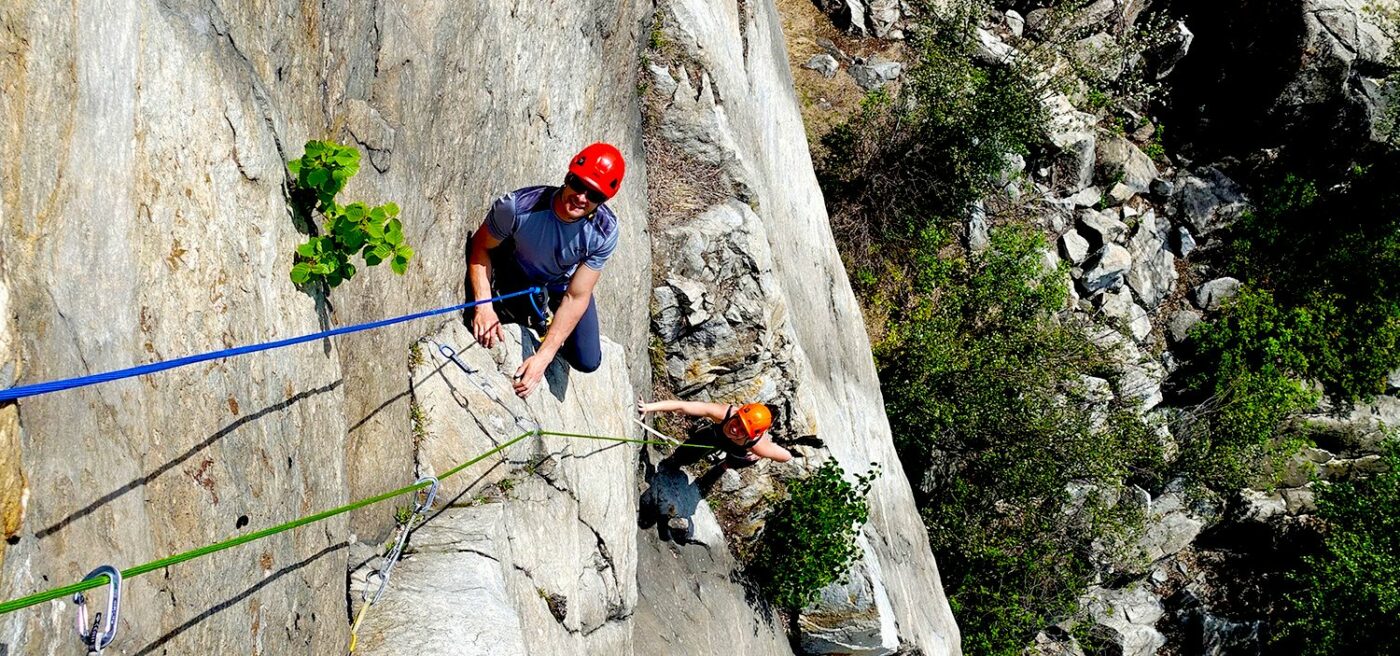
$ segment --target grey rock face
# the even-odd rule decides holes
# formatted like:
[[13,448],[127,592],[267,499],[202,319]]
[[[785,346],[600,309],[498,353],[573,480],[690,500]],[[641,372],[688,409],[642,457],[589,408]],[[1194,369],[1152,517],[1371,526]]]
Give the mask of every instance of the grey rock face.
[[1122,284],[1125,275],[1132,265],[1131,254],[1124,248],[1116,244],[1109,243],[1098,251],[1088,263],[1089,267],[1080,282],[1087,293],[1091,294],[1104,290],[1114,288]]
[[[528,438],[444,481],[439,497],[453,503],[480,503],[484,488],[494,485],[502,494],[493,529],[501,537],[487,553],[504,578],[510,606],[518,618],[527,654],[624,653],[630,649],[631,617],[637,603],[636,524],[638,505],[634,445],[546,436]],[[506,345],[491,351],[472,345],[470,330],[455,320],[424,341],[424,358],[411,368],[414,406],[423,418],[416,457],[420,475],[438,475],[535,426],[585,428],[591,434],[637,437],[626,412],[608,412],[609,408],[627,408],[635,397],[629,381],[621,348],[604,340],[602,368],[588,375],[572,373],[557,361],[528,403],[515,397],[507,383],[526,351],[519,326],[506,326]],[[435,594],[391,581],[386,597],[399,593],[415,600]],[[437,352],[436,344],[454,345],[470,373],[449,362]],[[440,632],[437,623],[451,620],[427,617],[415,629],[425,633]],[[445,591],[465,585],[466,578],[433,589]],[[457,552],[450,535],[445,534],[443,550]],[[545,603],[550,597],[568,600],[562,605]],[[416,539],[413,544],[423,549],[428,541]]]
[[1153,180],[1158,179],[1158,172],[1152,160],[1132,143],[1122,136],[1110,135],[1098,140],[1096,151],[1096,171],[1100,179],[1109,182],[1120,182],[1138,194],[1147,193]]
[[1155,624],[1165,612],[1160,600],[1144,586],[1139,585],[1119,590],[1096,587],[1090,589],[1082,602],[1082,606],[1087,607],[1093,633],[1109,641],[1125,656],[1153,656],[1166,642],[1165,637],[1155,629]]
[[1240,191],[1238,185],[1213,166],[1202,171],[1198,175],[1182,172],[1176,183],[1176,196],[1181,218],[1188,223],[1196,235],[1205,236],[1218,229],[1230,225],[1245,211],[1252,207]]
[[660,268],[667,283],[653,291],[657,307],[652,328],[662,339],[666,355],[666,370],[673,390],[686,399],[701,393],[711,399],[748,400],[771,403],[785,410],[780,418],[782,429],[796,435],[815,433],[809,403],[799,393],[799,382],[805,374],[805,364],[795,352],[796,338],[789,323],[789,310],[773,271],[773,261],[762,222],[750,207],[733,199],[657,236],[657,251],[664,254]]
[[[559,181],[568,157],[583,144],[606,139],[639,161],[640,131],[633,85],[604,83],[617,71],[635,71],[642,3],[577,2],[526,28],[503,3],[384,5],[350,3],[334,9],[279,0],[265,4],[189,3],[60,8],[26,1],[5,3],[0,36],[6,56],[0,66],[0,145],[7,171],[0,183],[0,247],[18,338],[12,351],[24,366],[16,382],[30,383],[284,337],[463,302],[463,245],[493,197],[514,187]],[[99,561],[137,564],[405,485],[415,477],[404,363],[406,346],[430,329],[420,322],[24,401],[0,413],[17,413],[24,427],[15,453],[35,500],[0,566],[0,597],[11,598],[81,577]],[[344,542],[352,532],[369,541],[387,536],[393,512],[381,506],[227,552],[224,560],[185,564],[129,581],[115,652],[318,654],[342,651],[347,639]],[[343,200],[395,201],[416,256],[405,277],[370,268],[331,293],[329,305],[294,288],[287,279],[293,248],[305,238],[287,214],[284,165],[312,135],[355,144],[365,157]],[[634,303],[646,295],[650,245],[644,237],[645,176],[635,170],[612,205],[621,218],[622,242],[597,293],[605,332],[631,351],[632,373],[645,380],[648,317]],[[72,615],[65,611],[15,613],[0,618],[0,634],[14,653],[37,653],[72,641]]]
[[817,71],[822,74],[824,78],[832,78],[837,72],[839,65],[835,57],[829,54],[824,53],[813,55],[802,67]]
[[1072,230],[1062,235],[1059,241],[1060,251],[1067,261],[1075,265],[1081,264],[1087,258],[1090,246],[1088,241],[1076,231]]
[[647,70],[652,79],[657,91],[663,95],[669,97],[675,94],[677,87],[677,81],[672,75],[668,67],[652,63],[647,65]]
[[885,61],[873,56],[867,63],[851,66],[848,71],[862,89],[869,91],[873,91],[898,78],[902,71],[902,66],[899,62]]
[[802,632],[801,645],[804,652],[810,654],[846,654],[864,656],[884,656],[895,653],[899,646],[898,634],[879,566],[879,562],[864,536],[859,536],[857,541],[864,555],[854,564],[845,581],[834,584],[823,590],[818,601],[802,611],[799,622]]
[[1199,312],[1189,309],[1184,309],[1173,314],[1169,320],[1168,327],[1168,333],[1174,343],[1182,343],[1188,338],[1190,329],[1202,320],[1202,316]]
[[1178,276],[1175,266],[1175,259],[1167,244],[1169,224],[1157,218],[1152,210],[1138,218],[1139,223],[1127,246],[1133,261],[1133,267],[1127,276],[1128,284],[1147,308],[1153,309],[1174,290]]
[[[960,653],[957,628],[947,604],[908,481],[897,462],[861,315],[833,242],[825,209],[812,167],[796,94],[787,81],[791,78],[778,12],[771,2],[749,2],[743,34],[732,5],[704,0],[671,0],[668,6],[680,44],[687,48],[686,55],[706,70],[727,119],[719,128],[729,133],[753,182],[750,208],[762,223],[773,260],[772,274],[794,319],[788,322],[807,367],[797,393],[813,398],[811,420],[831,455],[849,470],[861,471],[872,462],[880,463],[883,473],[871,490],[871,516],[866,533],[879,560],[902,643],[931,656]],[[704,605],[692,601],[686,607],[702,614]]]
[[1243,283],[1233,277],[1222,277],[1207,282],[1198,287],[1195,293],[1195,300],[1197,307],[1207,311],[1214,311],[1219,309],[1223,304],[1232,299],[1237,295]]
[[[508,540],[504,532],[505,514],[500,503],[468,508],[449,508],[416,531],[409,552],[392,571],[389,588],[364,619],[356,652],[371,656],[421,656],[430,654],[485,653],[524,656],[533,652],[527,648],[525,633],[507,577],[511,574]],[[537,594],[535,603],[545,603]]]

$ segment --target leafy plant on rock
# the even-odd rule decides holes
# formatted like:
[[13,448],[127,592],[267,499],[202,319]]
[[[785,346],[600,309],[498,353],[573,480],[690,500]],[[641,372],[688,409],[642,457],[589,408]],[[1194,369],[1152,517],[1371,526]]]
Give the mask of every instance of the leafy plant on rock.
[[811,474],[789,484],[789,495],[776,509],[765,525],[752,565],[757,580],[769,599],[778,606],[795,609],[804,607],[815,601],[823,588],[841,579],[861,553],[855,541],[857,534],[868,518],[868,506],[865,497],[879,472],[875,467],[852,482],[845,480],[843,468],[829,460]]
[[415,251],[405,242],[402,225],[398,218],[399,208],[394,202],[372,207],[360,201],[341,206],[335,198],[359,169],[360,154],[355,148],[328,141],[311,140],[306,143],[304,156],[287,164],[294,179],[292,194],[297,211],[309,220],[313,210],[324,217],[324,235],[315,235],[297,247],[290,278],[296,285],[323,284],[332,288],[353,277],[358,270],[351,260],[358,252],[368,267],[388,261],[393,272],[402,276]]

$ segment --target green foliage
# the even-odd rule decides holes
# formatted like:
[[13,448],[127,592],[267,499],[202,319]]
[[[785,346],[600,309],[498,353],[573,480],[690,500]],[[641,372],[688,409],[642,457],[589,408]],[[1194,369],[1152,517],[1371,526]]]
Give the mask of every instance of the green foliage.
[[969,653],[1019,654],[1035,631],[1071,611],[1092,570],[1088,547],[1097,537],[1120,536],[1131,530],[1137,518],[1101,507],[1091,498],[1081,513],[1065,514],[1066,486],[1074,481],[1116,490],[1126,476],[1147,474],[1160,459],[1159,446],[1127,409],[1095,409],[1082,385],[1074,384],[1103,358],[1078,330],[1049,320],[1066,302],[1065,272],[1045,269],[1039,259],[1044,239],[1029,228],[993,228],[987,251],[966,257],[927,258],[924,276],[937,292],[925,294],[896,324],[878,352],[887,409],[901,459],[913,477],[931,469],[939,474],[918,495],[941,571]]
[[1326,186],[1288,174],[1263,197],[1257,212],[1244,215],[1231,232],[1224,259],[1230,270],[1239,271],[1256,287],[1271,290],[1282,312],[1305,312],[1315,325],[1311,339],[1300,345],[1303,362],[1295,374],[1320,383],[1328,394],[1343,401],[1360,400],[1382,391],[1386,374],[1400,364],[1400,190],[1393,183],[1400,166],[1400,156],[1393,155],[1371,166],[1352,168],[1338,183]]
[[1182,463],[1220,490],[1238,487],[1249,481],[1287,443],[1277,440],[1286,419],[1294,412],[1317,403],[1317,394],[1304,384],[1313,364],[1308,355],[1331,348],[1326,343],[1330,336],[1329,326],[1334,317],[1304,308],[1281,308],[1270,293],[1246,287],[1225,307],[1215,321],[1196,325],[1192,332],[1194,370],[1186,376],[1189,387],[1209,396],[1196,416],[1197,424],[1184,445]]
[[947,226],[964,219],[973,203],[994,189],[1012,154],[1026,154],[1047,118],[1039,99],[1041,90],[1028,71],[1016,64],[984,68],[976,63],[977,41],[973,28],[984,7],[980,2],[960,1],[935,12],[910,41],[915,58],[897,102],[885,90],[869,93],[855,116],[823,137],[826,155],[818,164],[819,179],[838,226],[838,240],[852,267],[883,271],[886,260],[909,266],[909,258],[930,248],[928,226]]
[[1318,487],[1318,517],[1324,521],[1322,553],[1305,556],[1300,567],[1289,575],[1299,590],[1287,597],[1288,617],[1278,638],[1278,642],[1301,646],[1300,652],[1306,656],[1329,656],[1333,654],[1400,654],[1400,447],[1391,439],[1384,456],[1389,471],[1370,479]]
[[350,259],[358,252],[367,266],[375,266],[387,260],[395,274],[403,275],[415,251],[404,241],[403,226],[397,217],[400,207],[391,202],[373,208],[359,201],[345,206],[338,205],[335,198],[359,169],[359,150],[332,142],[312,140],[306,143],[304,156],[287,164],[294,178],[293,197],[300,214],[309,218],[313,209],[324,216],[324,235],[314,235],[306,242],[298,246],[290,277],[296,285],[323,284],[334,287],[354,276],[357,269]]
[[873,481],[879,474],[878,468],[857,477],[854,483],[845,480],[842,468],[833,461],[828,461],[811,474],[789,484],[789,496],[780,503],[766,522],[757,551],[751,563],[755,577],[769,599],[776,605],[796,609],[814,602],[822,589],[841,579],[861,552],[854,539],[868,517],[867,494]]

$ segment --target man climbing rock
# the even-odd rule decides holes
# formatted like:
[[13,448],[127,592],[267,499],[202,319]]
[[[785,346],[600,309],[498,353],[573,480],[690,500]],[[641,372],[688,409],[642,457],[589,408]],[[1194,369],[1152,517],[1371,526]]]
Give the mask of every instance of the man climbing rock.
[[469,244],[469,279],[475,301],[536,286],[544,287],[546,293],[475,306],[470,322],[475,338],[488,349],[503,339],[502,320],[525,324],[544,334],[536,352],[525,360],[515,373],[515,393],[527,397],[537,386],[557,353],[573,368],[584,373],[595,371],[601,364],[599,321],[592,293],[606,261],[617,246],[620,230],[615,215],[604,203],[618,193],[625,171],[625,162],[617,147],[599,142],[582,149],[571,161],[562,186],[537,186],[518,189],[497,199]]

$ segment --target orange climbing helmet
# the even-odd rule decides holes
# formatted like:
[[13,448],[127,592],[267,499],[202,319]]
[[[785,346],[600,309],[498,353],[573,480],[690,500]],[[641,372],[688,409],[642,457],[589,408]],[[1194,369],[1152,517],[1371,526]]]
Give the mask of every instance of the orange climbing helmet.
[[767,405],[756,403],[742,405],[735,417],[750,440],[755,440],[772,427],[772,412]]
[[589,145],[580,151],[572,160],[569,167],[569,173],[577,177],[597,191],[602,193],[607,199],[611,199],[619,191],[625,172],[625,161],[619,150],[610,144],[600,142]]

